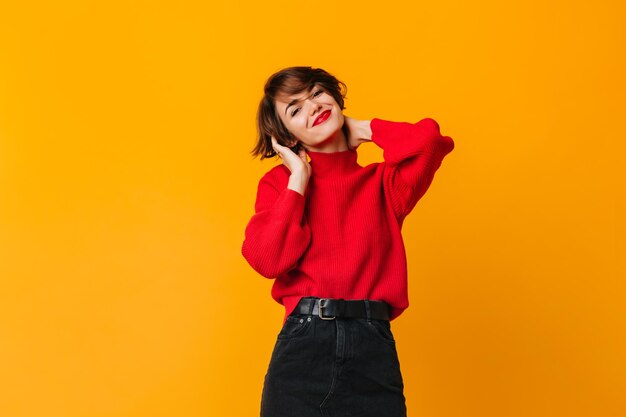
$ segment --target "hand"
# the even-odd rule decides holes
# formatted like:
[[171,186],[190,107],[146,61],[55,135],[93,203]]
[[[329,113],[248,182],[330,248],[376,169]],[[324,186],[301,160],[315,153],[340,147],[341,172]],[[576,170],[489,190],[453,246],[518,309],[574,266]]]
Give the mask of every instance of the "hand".
[[283,164],[290,170],[292,174],[303,174],[307,180],[311,174],[311,167],[307,159],[306,151],[302,148],[300,149],[299,154],[294,153],[290,148],[279,144],[273,136],[271,138],[273,149],[281,159]]
[[348,137],[346,138],[347,144],[349,149],[356,149],[362,143],[371,140],[370,120],[358,120],[344,115],[344,123],[347,127],[348,133]]

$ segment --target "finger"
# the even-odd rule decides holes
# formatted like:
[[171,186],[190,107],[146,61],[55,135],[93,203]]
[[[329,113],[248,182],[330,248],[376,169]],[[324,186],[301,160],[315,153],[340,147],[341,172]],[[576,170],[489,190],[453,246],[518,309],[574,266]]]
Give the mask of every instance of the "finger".
[[281,151],[282,153],[281,145],[279,145],[276,139],[272,136],[271,137],[272,146],[277,156],[279,156],[282,160]]
[[290,149],[286,146],[279,144],[275,138],[273,141],[273,148],[278,151],[285,152]]

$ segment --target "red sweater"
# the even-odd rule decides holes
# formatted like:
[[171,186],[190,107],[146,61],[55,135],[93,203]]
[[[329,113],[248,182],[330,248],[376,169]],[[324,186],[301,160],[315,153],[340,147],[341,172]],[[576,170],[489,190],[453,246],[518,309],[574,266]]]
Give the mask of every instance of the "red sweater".
[[290,171],[284,164],[274,166],[259,181],[254,214],[245,228],[242,254],[255,271],[267,278],[275,278],[271,292],[272,298],[285,307],[284,322],[303,296],[331,298],[384,300],[392,306],[391,319],[397,318],[408,306],[407,275],[407,261],[401,230],[404,219],[428,189],[445,155],[453,150],[454,142],[450,137],[441,135],[438,123],[429,117],[416,123],[394,122],[375,118],[370,121],[373,142],[383,149],[384,162],[370,164],[364,167],[357,164],[357,150],[349,150],[331,153],[308,152],[312,172],[304,196],[287,187]]

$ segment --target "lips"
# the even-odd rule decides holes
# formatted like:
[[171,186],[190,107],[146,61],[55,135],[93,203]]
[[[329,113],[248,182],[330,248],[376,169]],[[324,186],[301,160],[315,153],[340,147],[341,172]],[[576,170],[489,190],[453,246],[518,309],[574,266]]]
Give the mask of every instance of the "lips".
[[323,112],[314,120],[313,126],[315,126],[322,123],[327,120],[331,113],[331,110],[327,110]]

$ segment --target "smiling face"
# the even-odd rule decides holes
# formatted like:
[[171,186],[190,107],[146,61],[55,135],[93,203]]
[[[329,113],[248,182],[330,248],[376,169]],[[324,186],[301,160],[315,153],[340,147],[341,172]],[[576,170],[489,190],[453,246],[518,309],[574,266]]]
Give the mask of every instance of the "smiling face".
[[305,91],[299,94],[291,95],[279,94],[276,99],[275,104],[278,115],[285,126],[294,137],[308,150],[322,152],[336,152],[348,149],[345,137],[341,128],[344,123],[344,117],[340,107],[334,98],[318,85],[314,85],[311,91]]

